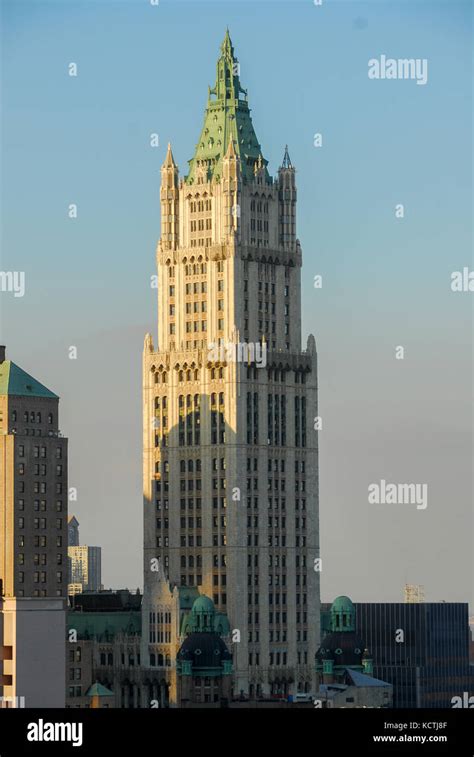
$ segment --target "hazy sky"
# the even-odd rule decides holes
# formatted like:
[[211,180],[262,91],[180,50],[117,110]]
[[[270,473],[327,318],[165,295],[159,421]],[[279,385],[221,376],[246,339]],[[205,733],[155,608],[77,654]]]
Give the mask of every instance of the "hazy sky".
[[[320,437],[322,596],[326,601],[343,592],[357,601],[401,601],[404,582],[424,584],[427,600],[473,601],[472,292],[451,292],[451,272],[472,267],[472,139],[471,7],[469,2],[336,2],[224,2],[124,0],[35,2],[2,0],[2,270],[26,272],[26,295],[0,294],[2,343],[6,341],[8,356],[60,395],[61,428],[70,440],[69,484],[78,488],[78,502],[69,505],[80,521],[81,542],[103,547],[103,579],[106,586],[135,588],[142,583],[141,414],[141,354],[145,332],[156,334],[156,291],[150,288],[159,233],[159,171],[169,139],[182,173],[199,137],[208,84],[213,85],[218,52],[227,24],[241,65],[241,82],[248,90],[254,125],[271,173],[276,173],[286,142],[298,173],[298,236],[303,248],[303,333],[315,333],[319,357],[320,411],[324,422]],[[368,485],[380,481],[428,484],[428,506],[368,504]],[[428,80],[425,86],[411,80],[369,80],[368,60],[381,57],[427,59]],[[69,203],[78,205],[78,219],[68,219]],[[150,133],[159,133],[160,147],[150,148]],[[78,64],[77,78],[67,75],[70,62]],[[312,286],[316,274],[324,276],[322,290]],[[78,347],[77,361],[67,357],[70,345]],[[394,359],[397,345],[405,348],[404,360]],[[313,146],[314,133],[322,133],[322,147]],[[404,218],[396,218],[395,205],[404,204]]]

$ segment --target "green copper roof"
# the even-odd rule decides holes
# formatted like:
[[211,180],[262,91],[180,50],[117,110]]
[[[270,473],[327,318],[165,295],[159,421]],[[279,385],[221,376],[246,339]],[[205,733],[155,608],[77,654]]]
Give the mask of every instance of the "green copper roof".
[[192,613],[203,612],[208,613],[214,615],[215,611],[215,607],[213,602],[210,598],[205,595],[200,595],[194,602],[192,608]]
[[12,361],[6,360],[0,364],[0,395],[7,395],[39,397],[44,397],[58,399],[58,396],[52,392],[34,378],[24,371]]
[[246,180],[253,180],[255,165],[265,166],[265,175],[268,180],[267,161],[261,156],[261,148],[254,130],[247,101],[247,91],[242,88],[239,77],[240,71],[238,60],[234,55],[234,51],[228,29],[220,50],[220,56],[217,62],[216,82],[214,88],[208,88],[208,99],[202,131],[193,157],[189,162],[189,171],[186,181],[189,185],[194,182],[196,177],[196,169],[199,163],[207,165],[207,178],[221,179],[222,173],[222,160],[232,139],[236,153],[240,160],[242,177]]
[[331,617],[331,627],[333,632],[337,631],[352,632],[355,630],[355,608],[350,598],[344,595],[341,595],[335,599],[331,607],[330,613]]
[[68,630],[76,629],[78,639],[110,640],[120,633],[129,635],[133,635],[141,633],[141,614],[139,610],[138,611],[90,612],[68,611]]
[[179,598],[179,604],[180,610],[189,610],[191,609],[196,598],[200,596],[197,588],[195,587],[178,586]]
[[91,697],[96,696],[102,697],[103,696],[114,696],[113,692],[109,689],[101,684],[97,682],[91,686],[88,690],[86,695]]
[[340,595],[333,602],[331,607],[331,611],[342,611],[355,612],[354,606],[350,598],[344,595]]

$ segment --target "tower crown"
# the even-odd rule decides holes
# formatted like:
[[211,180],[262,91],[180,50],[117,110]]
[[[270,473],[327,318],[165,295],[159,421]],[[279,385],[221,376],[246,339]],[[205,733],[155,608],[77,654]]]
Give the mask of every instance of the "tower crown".
[[[240,160],[240,169],[243,179],[250,181],[254,178],[254,168],[261,155],[261,148],[255,133],[248,105],[247,92],[240,84],[240,65],[235,55],[228,29],[220,48],[220,55],[217,62],[215,87],[208,89],[208,98],[203,127],[193,157],[189,162],[189,172],[185,182],[192,184],[197,180],[198,168],[205,168],[208,181],[212,178],[219,181],[222,176],[222,161],[231,140],[236,153]],[[266,167],[268,162],[261,157],[265,170],[266,179],[270,180]]]

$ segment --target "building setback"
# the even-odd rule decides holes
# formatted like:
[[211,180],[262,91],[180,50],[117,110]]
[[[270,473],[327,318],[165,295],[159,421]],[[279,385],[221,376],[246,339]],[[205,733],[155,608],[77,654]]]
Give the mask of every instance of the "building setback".
[[[314,336],[309,336],[306,350],[301,350],[301,247],[296,235],[296,175],[287,150],[275,180],[270,175],[252,124],[246,91],[241,86],[237,61],[228,32],[221,47],[215,85],[210,91],[202,131],[186,177],[180,179],[170,146],[161,171],[161,236],[157,250],[158,290],[158,345],[155,349],[151,335],[145,337],[143,361],[144,605],[153,607],[153,567],[158,557],[169,580],[179,585],[194,586],[213,599],[216,609],[228,615],[233,631],[234,694],[249,695],[311,691],[315,684],[314,657],[319,639],[319,572],[314,569],[319,556],[317,411],[317,360]],[[160,653],[153,641],[159,629],[148,626],[153,609],[144,616],[145,655]]]

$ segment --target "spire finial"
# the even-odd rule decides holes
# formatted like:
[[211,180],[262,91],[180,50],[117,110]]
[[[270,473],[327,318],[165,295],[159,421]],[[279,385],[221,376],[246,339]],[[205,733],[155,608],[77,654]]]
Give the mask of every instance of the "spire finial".
[[167,151],[166,155],[165,160],[163,164],[163,168],[176,168],[176,163],[175,163],[171,147],[171,143],[169,141],[168,143]]
[[233,58],[233,47],[228,26],[227,25],[225,36],[223,42],[221,46],[221,49],[223,53],[229,52]]
[[289,154],[288,149],[288,145],[285,146],[285,151],[283,160],[282,164],[282,168],[293,168],[293,167]]

